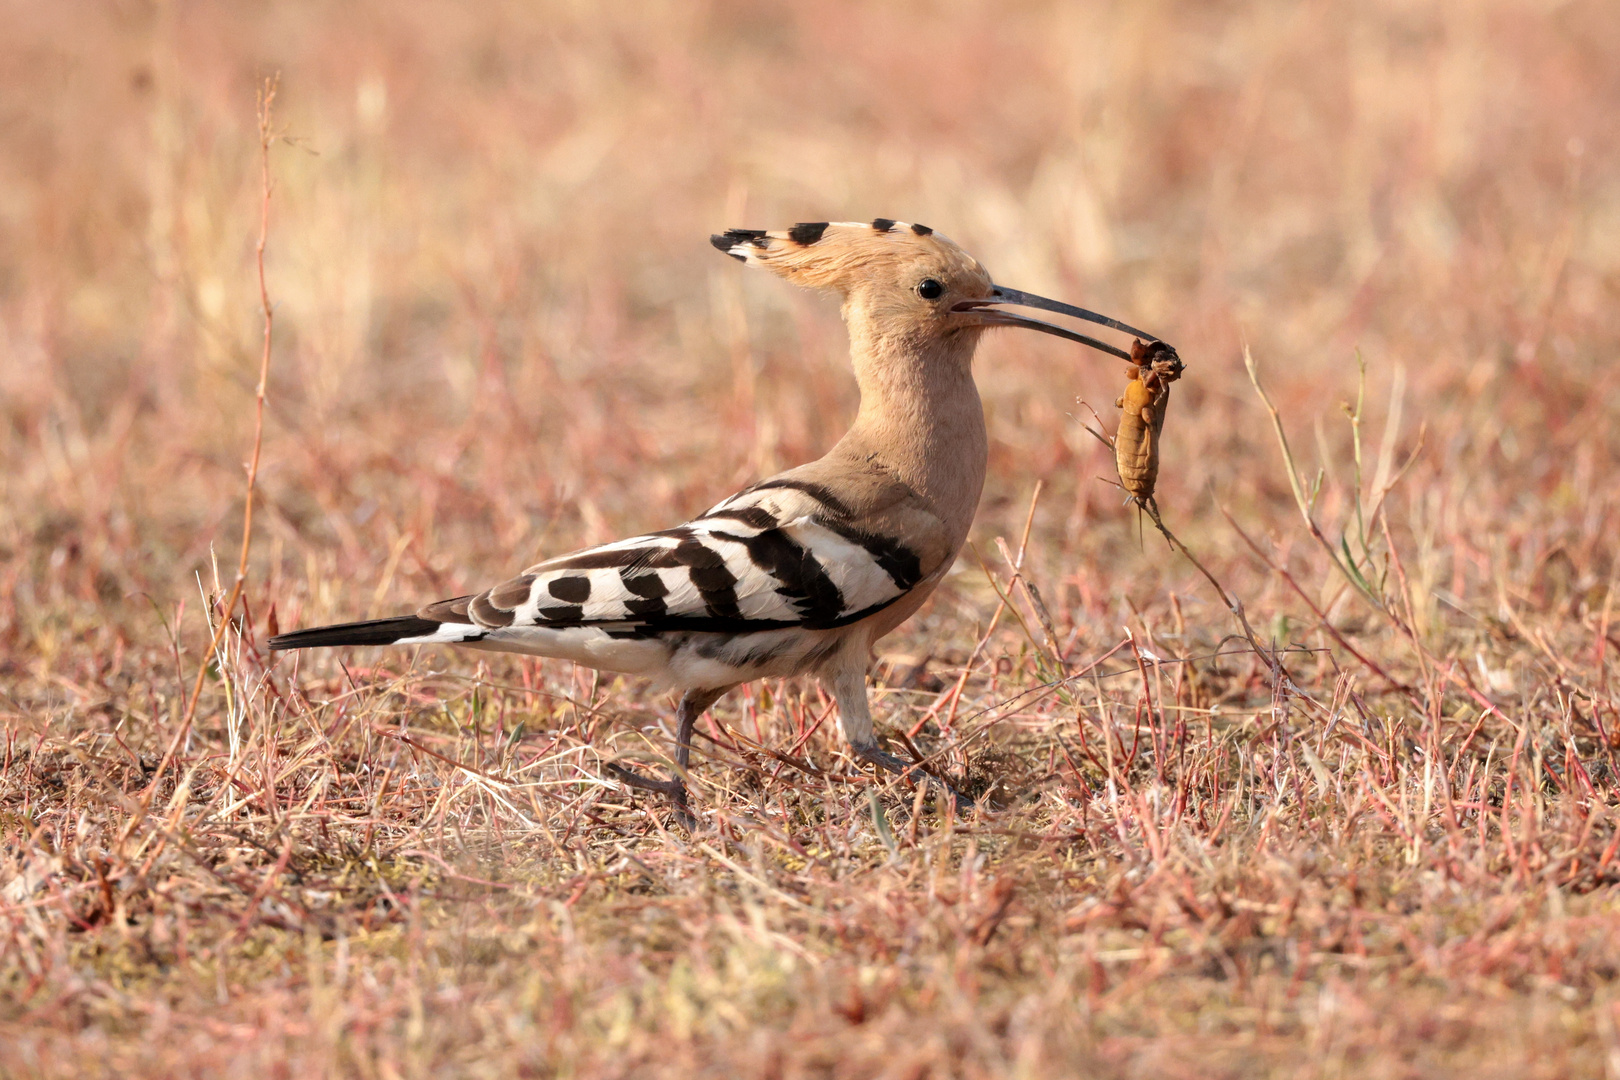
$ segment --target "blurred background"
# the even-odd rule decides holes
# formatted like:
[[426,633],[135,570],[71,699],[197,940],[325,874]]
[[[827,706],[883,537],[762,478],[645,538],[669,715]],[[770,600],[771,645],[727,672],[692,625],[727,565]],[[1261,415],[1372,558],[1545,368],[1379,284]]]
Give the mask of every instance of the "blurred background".
[[[1190,365],[1171,408],[1159,498],[1170,522],[1217,561],[1242,557],[1211,496],[1266,532],[1296,527],[1285,473],[1240,359],[1248,342],[1282,410],[1306,477],[1323,469],[1325,521],[1349,505],[1349,426],[1358,352],[1368,367],[1368,466],[1423,448],[1390,509],[1423,584],[1483,595],[1569,551],[1564,578],[1606,576],[1620,289],[1620,7],[1593,2],[925,3],[175,3],[7,3],[0,53],[0,589],[0,652],[15,714],[119,660],[127,643],[165,654],[166,630],[211,557],[234,566],[261,328],[251,254],[259,217],[255,89],[280,74],[268,278],[277,315],[250,603],[278,605],[280,625],[398,611],[498,579],[536,556],[675,522],[752,478],[820,454],[842,431],[856,404],[835,302],[747,272],[709,248],[713,230],[880,216],[928,223],[974,252],[1001,282],[1109,312],[1174,341]],[[1053,340],[1009,333],[988,340],[978,361],[994,446],[979,538],[1018,534],[1035,481],[1045,482],[1033,550],[1064,623],[1111,616],[1117,598],[1203,588],[1121,509],[1108,455],[1080,428],[1081,398],[1107,415],[1123,379],[1117,362]],[[977,617],[994,601],[981,582],[942,595]]]

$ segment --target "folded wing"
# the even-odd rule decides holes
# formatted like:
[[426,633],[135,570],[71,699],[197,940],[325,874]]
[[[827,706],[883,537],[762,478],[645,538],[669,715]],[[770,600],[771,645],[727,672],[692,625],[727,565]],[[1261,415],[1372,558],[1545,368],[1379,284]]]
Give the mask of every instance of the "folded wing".
[[943,522],[903,497],[883,506],[878,514],[856,513],[816,485],[793,480],[790,475],[765,482],[721,503],[697,519],[674,529],[637,537],[551,559],[479,595],[434,604],[420,612],[422,618],[473,623],[484,629],[594,626],[632,637],[683,631],[740,633],[787,628],[831,629],[859,621],[894,603],[941,567],[949,553]]

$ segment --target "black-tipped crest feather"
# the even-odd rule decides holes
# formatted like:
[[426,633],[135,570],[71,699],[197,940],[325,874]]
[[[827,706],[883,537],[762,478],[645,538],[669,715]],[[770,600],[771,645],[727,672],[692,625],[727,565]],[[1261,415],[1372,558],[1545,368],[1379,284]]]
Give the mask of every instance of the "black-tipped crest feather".
[[813,222],[809,223],[797,223],[789,232],[789,238],[796,243],[806,246],[816,243],[822,236],[828,227],[829,222]]

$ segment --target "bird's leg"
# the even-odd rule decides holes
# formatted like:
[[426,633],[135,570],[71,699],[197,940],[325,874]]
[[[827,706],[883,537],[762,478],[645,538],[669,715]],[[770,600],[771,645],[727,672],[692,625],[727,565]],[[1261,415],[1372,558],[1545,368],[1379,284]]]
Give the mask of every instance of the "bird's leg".
[[879,746],[873,730],[867,695],[864,657],[860,656],[858,663],[843,663],[826,676],[825,683],[837,702],[842,732],[852,751],[859,759],[915,782],[921,772],[923,781],[937,784],[952,797],[959,813],[969,811],[975,804],[947,783],[924,772],[919,764],[908,763],[886,752]]
[[675,768],[670,781],[675,790],[672,797],[677,813],[689,829],[696,824],[687,804],[685,782],[689,768],[691,752],[691,741],[697,719],[730,688],[726,688],[690,690],[683,695],[677,709],[678,723],[675,762]]
[[725,693],[730,688],[698,689],[686,691],[677,706],[677,733],[674,771],[669,780],[655,780],[641,776],[615,763],[607,763],[606,768],[615,778],[629,786],[661,794],[671,800],[679,820],[690,829],[696,824],[687,804],[685,781],[690,762],[691,740],[697,718]]

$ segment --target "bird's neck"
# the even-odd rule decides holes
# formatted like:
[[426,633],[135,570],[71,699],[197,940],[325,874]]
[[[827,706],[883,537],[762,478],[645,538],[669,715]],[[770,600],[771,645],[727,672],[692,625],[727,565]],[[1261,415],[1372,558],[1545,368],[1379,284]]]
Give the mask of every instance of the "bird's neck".
[[852,357],[862,402],[854,424],[832,453],[880,466],[932,502],[957,535],[958,544],[965,539],[981,495],[987,464],[987,437],[981,400],[970,369],[979,334],[969,332],[924,342],[877,334],[857,323],[851,326]]

